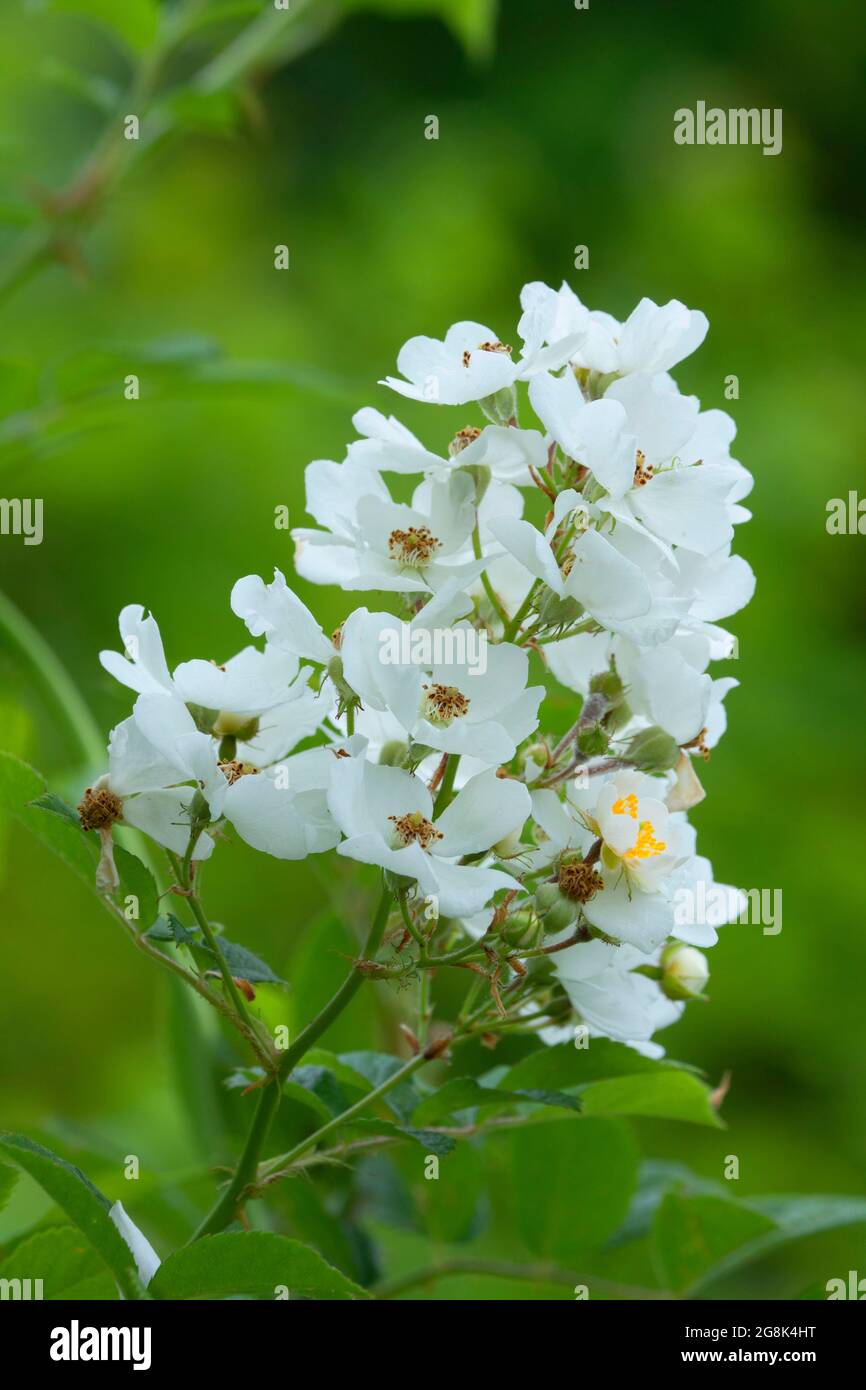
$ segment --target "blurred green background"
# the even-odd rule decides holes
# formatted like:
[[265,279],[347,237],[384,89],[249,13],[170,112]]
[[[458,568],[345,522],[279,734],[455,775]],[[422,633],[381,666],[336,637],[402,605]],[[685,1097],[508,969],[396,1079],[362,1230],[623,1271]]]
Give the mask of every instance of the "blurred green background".
[[[693,817],[720,880],[783,891],[783,931],[731,925],[712,954],[711,1004],[693,1006],[664,1039],[670,1054],[732,1079],[723,1132],[648,1122],[639,1127],[642,1150],[720,1179],[726,1154],[740,1157],[739,1197],[761,1192],[863,1192],[866,1126],[862,808],[864,691],[862,538],[826,534],[826,502],[864,484],[859,338],[866,306],[857,231],[864,186],[852,174],[862,132],[860,7],[787,0],[731,0],[723,6],[621,0],[577,12],[569,1],[425,4],[329,6],[292,56],[236,97],[189,104],[177,133],[141,155],[86,228],[71,227],[56,260],[6,298],[0,347],[0,492],[45,499],[45,540],[38,548],[0,537],[0,585],[56,649],[106,733],[131,703],[97,665],[98,649],[117,645],[116,616],[123,603],[142,602],[159,618],[171,664],[194,655],[226,659],[246,637],[227,603],[236,576],[292,568],[291,543],[272,523],[281,503],[303,524],[303,467],[312,458],[342,459],[353,410],[367,403],[391,411],[440,448],[466,419],[401,402],[377,385],[407,337],[475,317],[512,342],[523,282],[568,278],[586,303],[624,317],[643,294],[706,310],[712,328],[703,349],[676,372],[682,387],[737,418],[737,456],[755,473],[754,520],[737,538],[759,579],[754,604],[729,624],[741,640],[738,661],[718,670],[743,682],[728,701],[731,729],[704,772],[709,796]],[[180,1169],[196,1161],[196,1143],[176,1097],[170,1036],[186,1029],[177,999],[84,890],[19,829],[2,825],[1,1125],[51,1135],[110,1168],[119,1152]],[[0,252],[8,265],[37,230],[27,210],[49,190],[67,186],[106,120],[99,108],[128,82],[128,64],[102,31],[57,6],[5,2],[0,13]],[[222,848],[208,873],[207,900],[230,934],[261,953],[293,986],[275,1015],[303,1021],[341,975],[366,903],[349,871],[265,860],[238,843]],[[22,661],[3,654],[0,745],[24,755],[70,795],[85,782],[66,728]],[[756,147],[680,148],[673,143],[673,110],[697,102],[784,109],[784,153],[769,159]],[[330,1046],[394,1046],[401,998],[369,988],[336,1028]],[[822,1281],[866,1259],[862,1238],[849,1231],[828,1240],[803,1268]],[[348,610],[341,592],[298,586],[328,628]],[[141,400],[123,400],[123,377],[140,374]],[[723,378],[738,375],[741,399],[726,405]],[[0,1231],[20,1227],[28,1214],[13,1203]],[[289,245],[290,270],[273,269],[276,244]],[[574,247],[588,245],[590,269],[573,270]],[[440,118],[439,141],[423,138],[428,114]]]

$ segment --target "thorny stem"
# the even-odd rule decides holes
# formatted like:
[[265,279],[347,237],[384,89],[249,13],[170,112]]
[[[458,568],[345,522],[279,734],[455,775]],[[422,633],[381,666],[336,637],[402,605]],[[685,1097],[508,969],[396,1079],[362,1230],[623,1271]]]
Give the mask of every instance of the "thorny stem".
[[[285,1050],[279,1062],[277,1070],[279,1078],[285,1079],[305,1054],[345,1008],[357,992],[364,980],[364,974],[354,968],[329,1002],[301,1032],[290,1047]],[[392,902],[392,892],[386,888],[382,894],[362,952],[362,959],[374,959],[382,940]]]
[[376,1088],[363,1096],[353,1105],[335,1117],[286,1153],[266,1162],[259,1171],[259,1180],[263,1181],[274,1176],[284,1169],[288,1168],[298,1159],[315,1147],[325,1137],[341,1126],[351,1123],[352,1119],[378,1101],[394,1088],[431,1059],[420,1051]]
[[[352,999],[364,980],[363,973],[353,970],[329,1002],[298,1036],[293,1044],[284,1052],[272,1077],[261,1093],[246,1142],[233,1177],[225,1191],[197,1229],[191,1240],[222,1231],[233,1219],[246,1198],[246,1191],[257,1171],[261,1155],[273,1119],[279,1107],[282,1083],[299,1061]],[[387,887],[382,894],[364,946],[364,955],[373,957],[378,950],[387,923],[393,896]]]

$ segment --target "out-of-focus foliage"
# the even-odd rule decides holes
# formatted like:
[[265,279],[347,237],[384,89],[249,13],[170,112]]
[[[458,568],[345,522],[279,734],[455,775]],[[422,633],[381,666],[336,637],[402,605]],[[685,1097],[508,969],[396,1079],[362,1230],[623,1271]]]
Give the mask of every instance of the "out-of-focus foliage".
[[[591,1124],[601,1158],[637,1184],[624,1229],[607,1239],[623,1214],[594,1193],[592,1274],[615,1286],[666,1287],[742,1297],[794,1294],[863,1263],[862,1211],[831,1195],[861,1192],[866,1128],[861,851],[863,628],[861,537],[826,535],[826,501],[863,485],[857,354],[865,297],[856,233],[863,192],[850,173],[861,138],[859,7],[741,0],[722,6],[629,2],[577,11],[564,0],[491,3],[435,0],[292,4],[292,22],[244,1],[181,7],[142,0],[6,4],[0,16],[0,282],[8,286],[0,351],[0,492],[45,499],[45,541],[37,548],[0,536],[0,584],[60,654],[103,730],[127,711],[96,661],[125,602],[143,602],[157,613],[173,660],[233,652],[244,638],[227,605],[237,575],[291,567],[290,542],[272,523],[281,503],[301,522],[305,462],[343,455],[350,409],[373,402],[444,447],[451,423],[368,385],[391,369],[402,340],[464,318],[509,325],[524,280],[568,278],[584,299],[626,313],[643,294],[705,309],[712,332],[682,384],[737,418],[739,454],[757,476],[743,549],[759,576],[756,600],[740,620],[732,728],[705,771],[708,797],[695,816],[720,879],[784,892],[782,932],[731,925],[714,953],[709,1006],[694,1004],[664,1042],[716,1080],[732,1072],[722,1128],[675,1123],[664,1108],[640,1119],[585,1095],[586,1116],[539,1106],[533,1125],[446,1153],[434,1202],[411,1143],[364,1161],[359,1205],[341,1168],[280,1184],[252,1221],[315,1247],[348,1280],[365,1286],[446,1259],[452,1273],[414,1297],[574,1297],[569,1286],[489,1278],[484,1261],[554,1262],[582,1274],[580,1233],[530,1221],[514,1177],[535,1172],[549,1131]],[[187,1239],[214,1192],[209,1164],[233,1160],[250,1100],[223,1082],[244,1059],[204,1010],[168,988],[81,884],[14,820],[1,819],[3,1125],[36,1135],[127,1207],[163,1256]],[[206,886],[231,939],[241,940],[290,985],[261,987],[262,1010],[303,1024],[342,979],[373,898],[374,882],[261,860],[239,843],[220,847]],[[63,718],[17,653],[1,653],[0,747],[38,767],[69,801],[90,774]],[[784,152],[673,145],[673,111],[697,102],[783,108]],[[0,1219],[5,1258],[51,1231],[67,1288],[104,1287],[104,1269],[74,1255],[67,1223],[30,1176],[18,1182]],[[166,32],[174,35],[149,94],[140,144],[110,166],[99,196],[67,199],[107,123],[137,108],[128,86]],[[408,996],[380,984],[365,988],[322,1044],[332,1055],[397,1050]],[[565,1089],[566,1083],[529,1078],[525,1039],[464,1048],[442,1080],[503,1069],[496,1086]],[[290,1147],[327,1103],[313,1086],[284,1104],[274,1144]],[[339,594],[305,591],[328,625],[342,618]],[[792,1196],[782,1206],[758,1199],[766,1192],[831,1194],[823,1208]],[[570,1140],[564,1139],[548,1196],[565,1191]],[[454,980],[437,979],[433,998],[454,1007]],[[389,1120],[416,1129],[436,1123],[421,1112]],[[274,270],[275,245],[289,246],[291,269]],[[141,1159],[137,1183],[122,1178],[127,1154]],[[739,376],[740,400],[724,401],[724,378]],[[590,270],[572,268],[578,245],[589,246]],[[141,380],[139,401],[122,394],[128,373]],[[427,115],[439,117],[439,140],[424,139]],[[739,1158],[739,1179],[724,1180],[728,1156]]]

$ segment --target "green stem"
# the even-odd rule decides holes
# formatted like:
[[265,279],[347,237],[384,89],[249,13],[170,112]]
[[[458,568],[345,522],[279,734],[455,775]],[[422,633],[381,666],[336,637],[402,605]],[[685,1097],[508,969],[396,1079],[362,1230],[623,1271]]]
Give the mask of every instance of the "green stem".
[[324,1138],[335,1130],[349,1123],[363,1111],[374,1104],[428,1061],[423,1052],[414,1056],[377,1088],[363,1096],[353,1105],[296,1145],[286,1153],[271,1160],[262,1168],[259,1176],[262,1180],[287,1167],[315,1147]]
[[[480,578],[486,595],[503,626],[504,631],[508,628],[510,620],[506,611],[495,592],[486,571],[482,570]],[[482,551],[479,528],[477,521],[472,537],[474,555],[478,559],[482,559]]]
[[536,580],[531,587],[526,597],[507,626],[502,640],[506,642],[513,640],[531,606],[540,581]]
[[414,924],[408,909],[405,893],[400,893],[397,899],[403,922],[406,929],[412,938],[419,946],[423,950],[425,946],[425,942],[423,937]]
[[[314,1019],[304,1028],[280,1059],[277,1070],[279,1077],[285,1079],[301,1059],[346,1007],[357,992],[364,980],[362,972],[353,969],[342,985]],[[382,941],[392,902],[392,892],[386,888],[382,894],[362,952],[362,958],[369,960],[374,958]]]
[[[282,1082],[297,1063],[351,1000],[363,981],[363,974],[354,970],[329,1002],[303,1031],[282,1057],[275,1075],[262,1092],[238,1166],[227,1189],[193,1235],[191,1241],[222,1231],[235,1217],[244,1199],[244,1194],[257,1172],[260,1156],[274,1116],[279,1108]],[[372,957],[378,950],[388,920],[392,899],[390,890],[384,889],[364,946],[364,958]]]
[[191,1237],[191,1243],[205,1236],[219,1233],[234,1220],[239,1209],[243,1204],[245,1191],[255,1177],[262,1149],[281,1099],[280,1084],[275,1078],[261,1091],[251,1127],[237,1167],[228,1187]]
[[[195,892],[190,888],[186,898],[195,919],[201,930],[206,942],[215,958],[225,987],[238,1016],[255,1036],[255,1027],[239,991],[223,954],[219,940],[211,925]],[[169,858],[178,876],[181,886],[185,883],[182,866],[177,856],[169,850]]]
[[434,819],[438,818],[445,810],[453,798],[454,792],[454,784],[461,754],[449,754],[442,780],[434,804]]

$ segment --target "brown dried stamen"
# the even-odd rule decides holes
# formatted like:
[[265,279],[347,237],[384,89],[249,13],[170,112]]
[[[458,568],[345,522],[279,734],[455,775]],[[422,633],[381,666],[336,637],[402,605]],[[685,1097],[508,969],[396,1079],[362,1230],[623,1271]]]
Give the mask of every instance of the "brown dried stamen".
[[390,535],[388,541],[388,548],[391,558],[406,566],[419,567],[428,564],[435,550],[439,548],[441,543],[425,525],[418,527],[410,527],[406,530],[395,529]]
[[489,352],[502,353],[508,355],[512,354],[512,347],[498,340],[494,341],[486,341],[478,345],[480,350]]
[[645,486],[654,477],[654,469],[652,464],[647,464],[644,452],[639,449],[636,452],[636,464],[633,479],[634,485],[640,487]]
[[427,850],[432,842],[443,839],[443,833],[436,830],[432,823],[419,812],[413,812],[398,816],[389,816],[388,819],[393,822],[397,834],[404,845],[418,843],[422,849]]
[[433,723],[449,725],[454,719],[464,716],[469,711],[470,701],[457,687],[438,684],[422,686],[425,693],[424,708],[425,716]]
[[219,767],[231,786],[243,776],[257,774],[259,770],[253,766],[236,759],[220,762]]
[[468,426],[458,431],[449,445],[449,456],[453,457],[459,454],[476,440],[481,434],[481,429],[475,426]]
[[123,805],[120,797],[106,787],[100,788],[87,787],[77,809],[82,828],[86,830],[102,830],[121,820],[123,815]]
[[571,901],[586,903],[598,892],[604,889],[604,881],[591,865],[580,858],[561,862],[558,879],[558,885],[563,895]]
[[680,746],[684,749],[694,749],[699,752],[705,761],[710,758],[711,751],[706,742],[706,738],[708,730],[705,726],[695,738]]

